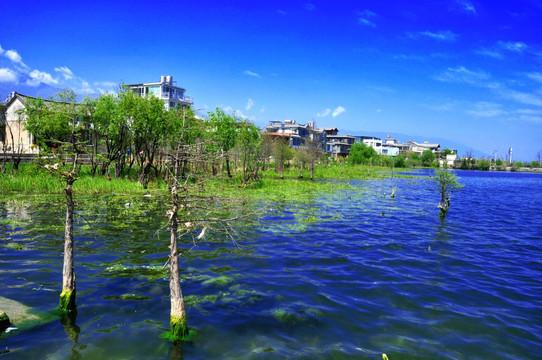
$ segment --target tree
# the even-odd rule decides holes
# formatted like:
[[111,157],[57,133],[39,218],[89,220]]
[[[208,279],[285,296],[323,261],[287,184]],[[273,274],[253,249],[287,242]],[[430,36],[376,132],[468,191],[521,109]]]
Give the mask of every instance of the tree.
[[305,142],[306,160],[309,165],[311,173],[311,181],[315,180],[314,179],[314,174],[316,162],[321,158],[323,154],[322,143],[316,140],[307,139]]
[[158,155],[160,149],[168,135],[172,130],[172,123],[171,119],[173,112],[166,111],[162,100],[154,96],[141,97],[129,89],[125,89],[119,93],[119,105],[123,115],[130,125],[131,135],[132,133],[133,155],[136,159],[140,169],[138,180],[141,185],[146,188],[148,184],[150,171],[154,166],[154,162]]
[[441,219],[444,219],[450,206],[450,199],[453,193],[460,189],[464,187],[458,183],[456,175],[451,172],[447,170],[436,170],[433,175],[432,179],[441,198],[439,203],[437,206],[439,207],[440,211],[439,215]]
[[420,157],[420,160],[423,165],[423,166],[428,167],[432,165],[432,164],[435,160],[435,155],[432,151],[431,149],[427,149],[423,151]]
[[223,110],[217,107],[214,113],[209,111],[208,116],[210,124],[212,127],[212,134],[222,154],[225,158],[228,177],[232,177],[230,166],[229,151],[234,148],[237,138],[237,129],[238,119],[233,115],[226,115]]
[[131,140],[131,134],[129,126],[129,117],[125,115],[122,111],[120,103],[120,96],[113,94],[103,94],[95,101],[95,109],[92,115],[93,119],[93,124],[96,131],[94,142],[96,146],[97,155],[102,161],[100,171],[100,175],[108,174],[111,164],[115,164],[115,178],[119,177],[123,169],[125,164],[122,160],[126,154],[129,148]]
[[237,147],[241,160],[243,175],[242,184],[246,185],[250,179],[257,180],[258,176],[258,167],[259,151],[262,140],[261,131],[253,124],[247,122],[245,123],[240,123],[238,128],[237,141]]
[[280,175],[281,179],[284,179],[284,170],[285,162],[293,158],[294,152],[289,146],[287,138],[279,138],[275,140],[274,146],[275,166],[280,171]]
[[349,162],[352,164],[357,164],[368,163],[375,159],[377,159],[378,155],[375,149],[371,146],[366,145],[365,143],[359,142],[355,142],[351,147],[349,154]]
[[[27,127],[36,137],[42,148],[40,161],[45,162],[44,167],[65,182],[64,192],[66,200],[66,210],[64,240],[64,253],[62,290],[59,302],[59,310],[61,314],[76,313],[76,281],[74,263],[74,247],[73,232],[75,204],[73,200],[73,184],[78,178],[79,167],[78,162],[79,155],[86,150],[83,144],[79,141],[81,136],[81,119],[85,114],[86,109],[77,104],[77,96],[72,89],[64,89],[55,96],[57,97],[46,103],[41,99],[28,98],[23,112],[27,118]],[[65,158],[70,158],[70,162],[66,163]]]

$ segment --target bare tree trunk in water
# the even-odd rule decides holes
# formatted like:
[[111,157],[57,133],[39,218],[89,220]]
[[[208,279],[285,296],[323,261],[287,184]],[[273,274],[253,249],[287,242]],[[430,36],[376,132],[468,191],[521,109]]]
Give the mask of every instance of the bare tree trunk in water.
[[64,254],[63,275],[63,286],[59,304],[59,310],[65,312],[76,310],[75,298],[76,300],[76,281],[74,267],[74,254],[73,233],[74,211],[74,205],[72,193],[72,185],[76,179],[73,173],[68,174],[66,180],[66,187],[64,190],[66,198],[66,209]]
[[[181,151],[181,143],[179,143],[174,160],[174,171],[171,190],[172,200],[172,207],[170,217],[171,226],[170,243],[170,259],[171,263],[170,272],[170,299],[171,303],[170,322],[171,332],[174,339],[180,340],[188,335],[188,330],[187,321],[180,281],[179,271],[178,240],[178,220],[179,198],[178,194],[179,176],[179,168],[181,165],[181,161],[179,158]],[[184,120],[183,127],[184,129]]]

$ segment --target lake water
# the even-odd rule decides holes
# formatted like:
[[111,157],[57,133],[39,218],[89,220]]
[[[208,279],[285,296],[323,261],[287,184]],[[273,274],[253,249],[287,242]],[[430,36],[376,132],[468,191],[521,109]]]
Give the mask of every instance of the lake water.
[[[445,221],[439,220],[437,205],[439,198],[428,179],[394,179],[396,198],[390,199],[392,181],[346,181],[352,187],[325,194],[308,194],[304,201],[271,203],[262,215],[238,225],[236,243],[217,233],[195,246],[190,240],[183,243],[182,284],[187,304],[188,322],[197,332],[192,341],[183,345],[182,356],[186,359],[379,359],[386,352],[390,359],[538,359],[542,357],[542,176],[538,174],[457,171],[460,183],[466,186],[451,199],[451,207]],[[0,200],[0,296],[22,302],[48,321],[0,335],[0,358],[13,359],[159,359],[180,358],[180,350],[161,337],[169,327],[168,270],[162,268],[167,259],[169,239],[164,219],[165,204],[158,198],[130,198],[98,197],[77,199],[76,252],[78,331],[62,325],[52,310],[57,306],[61,282],[64,204],[61,196],[44,201],[22,196],[15,201]]]

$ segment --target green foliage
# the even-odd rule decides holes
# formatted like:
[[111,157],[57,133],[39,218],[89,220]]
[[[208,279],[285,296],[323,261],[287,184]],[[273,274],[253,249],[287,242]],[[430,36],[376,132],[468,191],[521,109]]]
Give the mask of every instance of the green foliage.
[[396,156],[394,160],[394,167],[399,168],[406,168],[408,165],[404,155],[400,154],[401,155]]
[[501,159],[496,159],[496,166],[503,166],[503,160]]
[[516,167],[524,167],[524,166],[523,162],[519,161],[517,161],[513,163],[513,166]]
[[445,170],[436,170],[433,175],[432,179],[439,194],[441,198],[440,202],[438,206],[440,210],[440,216],[443,220],[450,206],[450,200],[453,193],[460,189],[464,187],[458,183],[457,178],[455,174],[449,171]]
[[477,163],[478,169],[481,170],[485,171],[489,170],[491,165],[489,161],[490,160],[484,159],[480,159]]
[[432,164],[435,160],[435,154],[429,149],[425,149],[427,150],[424,150],[420,157],[420,160],[423,165],[423,166],[428,167],[432,166]]
[[454,153],[451,149],[446,148],[442,150],[441,153],[442,154],[446,156],[446,155],[450,155]]
[[352,146],[350,150],[348,159],[351,164],[367,164],[378,159],[378,155],[376,151],[373,147],[369,146],[364,143],[360,142],[355,142]]

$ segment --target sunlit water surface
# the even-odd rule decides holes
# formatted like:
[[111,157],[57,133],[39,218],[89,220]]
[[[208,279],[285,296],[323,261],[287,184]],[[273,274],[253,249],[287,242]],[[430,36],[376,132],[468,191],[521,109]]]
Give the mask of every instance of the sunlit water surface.
[[[237,224],[236,244],[224,235],[212,234],[195,246],[190,239],[183,243],[182,286],[186,298],[189,323],[197,332],[192,341],[182,346],[183,359],[380,359],[383,352],[391,359],[538,359],[542,354],[542,176],[537,174],[472,172],[457,172],[464,187],[452,199],[449,215],[443,223],[438,216],[438,195],[429,179],[394,179],[395,199],[390,198],[392,181],[349,181],[353,189],[324,194],[308,194],[304,201],[272,203],[260,217]],[[169,288],[167,268],[168,236],[165,220],[166,204],[158,198],[77,198],[76,253],[78,328],[62,326],[54,311],[61,287],[64,203],[61,197],[42,200],[22,196],[15,201],[0,201],[0,296],[22,302],[48,321],[0,335],[0,357],[10,359],[178,359],[182,351],[161,337],[169,328]]]

